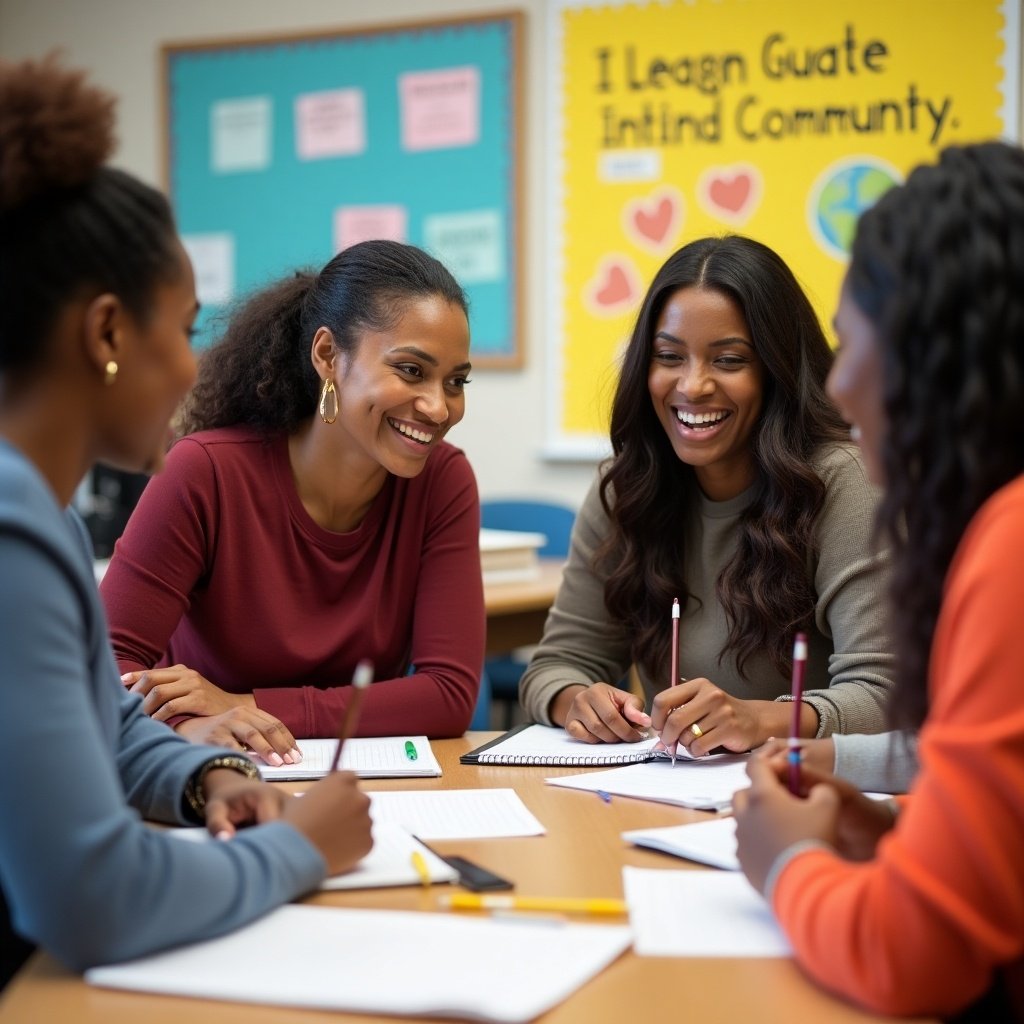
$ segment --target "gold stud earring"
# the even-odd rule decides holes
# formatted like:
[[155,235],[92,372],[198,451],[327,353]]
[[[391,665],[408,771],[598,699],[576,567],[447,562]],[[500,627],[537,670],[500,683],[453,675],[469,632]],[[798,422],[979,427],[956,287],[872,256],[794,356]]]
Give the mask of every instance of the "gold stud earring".
[[106,386],[112,386],[116,380],[119,368],[117,362],[113,360],[109,360],[106,364],[105,369],[105,377],[104,381]]
[[336,419],[338,411],[338,401],[334,383],[332,379],[328,378],[323,381],[319,404],[319,413],[323,421],[327,424],[332,424]]

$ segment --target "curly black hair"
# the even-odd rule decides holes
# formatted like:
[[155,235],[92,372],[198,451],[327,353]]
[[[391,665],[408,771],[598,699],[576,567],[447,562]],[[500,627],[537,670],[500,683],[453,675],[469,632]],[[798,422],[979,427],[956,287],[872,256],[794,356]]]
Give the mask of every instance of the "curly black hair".
[[221,338],[201,357],[197,382],[187,398],[177,425],[178,433],[245,424],[266,432],[290,432],[315,412],[320,383],[309,352],[318,327],[329,327],[340,352],[354,352],[361,330],[385,330],[399,321],[411,298],[437,296],[467,312],[467,301],[461,286],[437,259],[417,247],[387,240],[361,242],[337,253],[319,272],[300,271],[248,297],[231,317]]
[[764,649],[780,673],[790,668],[792,633],[811,619],[816,596],[808,570],[815,522],[825,497],[825,486],[812,467],[811,458],[822,444],[850,440],[845,426],[823,390],[833,355],[813,308],[788,266],[772,249],[747,237],[733,235],[694,241],[673,254],[660,269],[644,298],[625,356],[613,404],[611,422],[612,460],[600,489],[613,531],[597,554],[608,574],[604,599],[611,614],[627,628],[634,659],[653,676],[666,658],[664,613],[674,596],[687,600],[679,534],[681,516],[698,488],[692,468],[680,462],[652,406],[647,385],[653,338],[662,309],[676,291],[690,287],[714,290],[734,300],[746,320],[754,347],[765,367],[763,407],[752,443],[757,477],[755,498],[742,515],[737,553],[721,573],[716,587],[731,628],[725,649],[734,651],[739,672],[749,656]]
[[927,710],[927,666],[947,571],[965,527],[988,497],[1024,470],[1024,152],[1002,142],[945,148],[936,165],[920,166],[859,219],[847,277],[848,294],[875,327],[882,355],[884,379],[883,406],[888,423],[881,454],[887,489],[878,513],[879,529],[892,546],[894,565],[891,588],[897,679],[891,708],[894,724],[907,728],[919,727]]
[[69,300],[84,293],[113,292],[140,321],[149,312],[153,291],[159,283],[176,279],[181,272],[180,250],[170,206],[163,195],[128,174],[104,165],[114,148],[114,97],[86,83],[84,73],[64,68],[55,56],[40,61],[0,62],[0,372],[31,372],[47,365],[49,333]]

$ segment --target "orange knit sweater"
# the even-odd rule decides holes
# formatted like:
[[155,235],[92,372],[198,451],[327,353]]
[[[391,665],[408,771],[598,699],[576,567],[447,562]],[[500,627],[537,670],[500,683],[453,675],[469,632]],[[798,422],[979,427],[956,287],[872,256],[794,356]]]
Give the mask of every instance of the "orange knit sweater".
[[854,865],[825,850],[812,850],[794,857],[781,871],[773,893],[774,909],[804,968],[823,985],[876,1011],[897,1014],[946,1014],[966,1006],[987,989],[997,969],[1021,960],[1024,950],[1024,476],[998,491],[979,511],[964,534],[950,570],[931,654],[929,675],[930,711],[920,735],[920,772],[895,828],[880,844],[875,861]]

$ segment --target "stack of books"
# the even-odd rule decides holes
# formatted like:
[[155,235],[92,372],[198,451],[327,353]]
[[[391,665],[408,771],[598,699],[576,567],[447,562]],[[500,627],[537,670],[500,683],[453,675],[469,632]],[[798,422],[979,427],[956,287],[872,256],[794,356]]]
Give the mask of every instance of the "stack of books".
[[487,529],[480,530],[481,563],[484,583],[519,582],[535,579],[540,576],[539,550],[547,543],[547,537],[542,533]]

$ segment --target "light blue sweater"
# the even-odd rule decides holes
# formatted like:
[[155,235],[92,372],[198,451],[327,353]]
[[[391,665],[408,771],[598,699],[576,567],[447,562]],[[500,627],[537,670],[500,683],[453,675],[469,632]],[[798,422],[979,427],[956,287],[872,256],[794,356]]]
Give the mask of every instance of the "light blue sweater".
[[14,930],[78,970],[225,933],[318,886],[327,865],[310,841],[282,821],[246,830],[229,843],[187,844],[146,826],[141,818],[183,823],[182,794],[187,780],[203,763],[224,751],[190,744],[141,712],[139,698],[124,691],[109,647],[106,620],[95,589],[89,540],[79,517],[61,507],[35,467],[10,445],[0,440],[0,752],[0,886],[8,902]]

